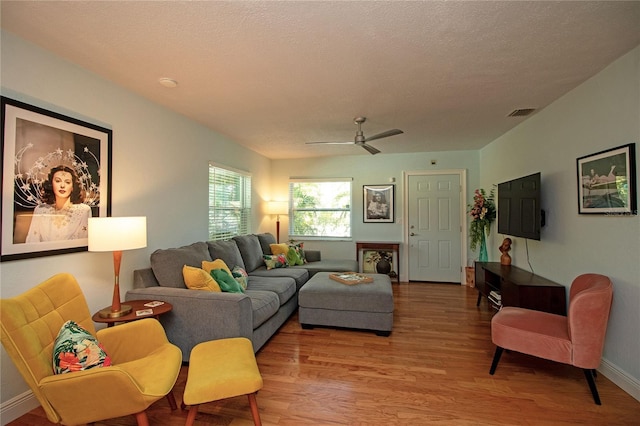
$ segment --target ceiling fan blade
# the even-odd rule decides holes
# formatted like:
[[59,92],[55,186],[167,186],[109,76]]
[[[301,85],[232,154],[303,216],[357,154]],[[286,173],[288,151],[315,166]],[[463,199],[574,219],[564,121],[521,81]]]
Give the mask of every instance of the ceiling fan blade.
[[359,145],[373,155],[380,153],[381,151],[371,146],[364,143]]
[[354,144],[354,141],[337,142],[325,141],[320,141],[318,142],[306,142],[306,144]]
[[397,129],[392,129],[366,138],[365,141],[366,142],[373,140],[384,138],[405,133],[401,130]]

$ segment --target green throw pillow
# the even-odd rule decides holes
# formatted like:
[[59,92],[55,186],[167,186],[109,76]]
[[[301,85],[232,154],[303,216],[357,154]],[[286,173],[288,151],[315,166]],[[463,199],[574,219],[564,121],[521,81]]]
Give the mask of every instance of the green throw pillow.
[[287,262],[291,265],[303,265],[304,263],[298,251],[295,247],[289,247],[287,254]]
[[244,293],[244,291],[240,284],[232,277],[229,273],[222,269],[214,269],[211,271],[211,275],[218,284],[223,292]]
[[302,242],[298,242],[290,241],[289,243],[289,247],[293,247],[295,249],[299,256],[302,262],[302,264],[304,264],[308,263],[306,257],[303,246],[305,244]]

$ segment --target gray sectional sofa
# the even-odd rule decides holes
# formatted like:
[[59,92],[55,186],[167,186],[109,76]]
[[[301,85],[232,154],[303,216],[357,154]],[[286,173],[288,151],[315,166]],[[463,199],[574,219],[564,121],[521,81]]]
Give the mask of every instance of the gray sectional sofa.
[[[356,260],[334,259],[322,260],[319,251],[305,250],[308,264],[267,270],[263,260],[263,254],[271,254],[270,245],[276,242],[272,234],[267,233],[238,236],[226,241],[197,242],[183,247],[156,250],[150,257],[151,267],[134,271],[134,288],[126,293],[125,300],[161,300],[172,304],[172,311],[159,317],[169,340],[181,348],[184,362],[188,362],[191,350],[196,344],[206,341],[231,337],[248,337],[252,342],[255,353],[261,348],[298,307],[298,291],[316,272],[357,271],[358,266]],[[221,258],[231,269],[237,265],[245,269],[249,276],[245,294],[191,290],[186,287],[182,274],[183,265],[201,267],[203,260],[210,261]]]

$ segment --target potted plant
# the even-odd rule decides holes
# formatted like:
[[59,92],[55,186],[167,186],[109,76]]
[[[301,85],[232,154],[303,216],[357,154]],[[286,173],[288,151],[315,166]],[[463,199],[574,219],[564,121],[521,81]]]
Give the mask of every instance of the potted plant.
[[472,219],[470,226],[470,248],[474,251],[479,244],[480,248],[479,259],[482,263],[488,261],[488,256],[486,246],[486,235],[490,233],[491,224],[496,218],[496,208],[494,200],[494,190],[492,189],[488,196],[484,189],[476,189],[474,195],[474,201],[472,205],[469,205],[469,213]]

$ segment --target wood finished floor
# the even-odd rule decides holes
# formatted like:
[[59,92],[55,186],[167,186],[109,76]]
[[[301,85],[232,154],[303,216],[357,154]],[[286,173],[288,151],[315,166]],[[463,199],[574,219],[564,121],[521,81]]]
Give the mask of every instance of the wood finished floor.
[[[494,377],[488,373],[494,350],[490,335],[491,312],[484,301],[479,309],[475,306],[477,291],[468,287],[448,284],[403,283],[394,285],[395,306],[394,327],[391,337],[381,337],[369,332],[320,328],[301,330],[295,313],[256,356],[265,385],[257,397],[261,418],[264,425],[545,425],[638,425],[640,421],[640,404],[602,375],[598,376],[597,383],[603,406],[594,404],[582,371],[573,367],[514,353],[505,353]],[[239,397],[200,406],[195,425],[253,425],[247,397]],[[185,424],[186,411],[171,411],[165,398],[154,404],[148,412],[151,425],[176,426]],[[8,424],[12,426],[36,426],[48,424],[42,409],[38,408]],[[94,424],[98,426],[136,425],[133,415]],[[179,406],[184,387],[187,367],[183,367],[173,391]]]

